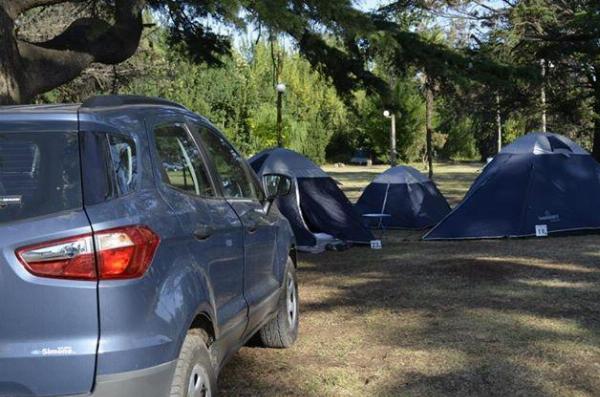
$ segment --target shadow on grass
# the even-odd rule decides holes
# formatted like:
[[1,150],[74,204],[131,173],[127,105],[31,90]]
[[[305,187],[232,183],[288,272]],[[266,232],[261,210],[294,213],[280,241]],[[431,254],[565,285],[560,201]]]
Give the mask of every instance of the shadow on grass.
[[543,389],[531,385],[526,369],[509,366],[504,368],[500,365],[487,366],[483,365],[478,367],[441,374],[427,376],[420,373],[407,373],[407,381],[405,382],[388,385],[381,388],[377,393],[383,395],[420,395],[432,397],[437,396],[506,396],[506,385],[527,385],[527,393],[523,395],[534,396],[543,396],[547,395]]
[[[368,250],[354,251],[352,260],[327,254],[323,256],[302,258],[309,266],[305,271],[305,283],[327,283],[342,276],[353,281],[340,283],[329,299],[304,305],[304,312],[333,313],[343,308],[362,318],[369,319],[369,330],[376,343],[403,350],[426,353],[449,349],[461,357],[462,364],[456,370],[416,373],[400,369],[397,373],[398,381],[381,385],[371,392],[378,395],[560,395],[577,391],[594,395],[600,388],[597,375],[600,368],[600,269],[596,252],[600,238],[594,235],[543,240],[493,241],[432,244],[417,242],[376,257]],[[404,319],[406,313],[419,317],[418,328],[412,328],[415,319]],[[587,355],[591,361],[577,364],[578,358]],[[431,365],[441,364],[432,359]],[[378,318],[376,312],[386,313]]]
[[[335,347],[340,333],[364,335],[368,344],[357,342],[344,357],[345,372],[363,371],[367,380],[358,390],[345,390],[345,394],[442,396],[447,395],[517,395],[538,396],[571,394],[594,395],[600,388],[600,268],[597,255],[600,236],[579,236],[543,240],[485,241],[424,243],[419,241],[392,244],[380,251],[357,248],[342,253],[302,256],[299,274],[302,288],[308,291],[328,291],[302,303],[303,318],[310,319],[320,334],[304,334],[303,347],[314,354],[312,344],[331,341],[331,347],[321,347],[320,354],[336,356],[340,347]],[[273,376],[274,367],[255,353],[236,356],[233,361],[236,377],[258,377],[242,381],[252,393],[262,395],[337,395],[322,379],[316,388],[308,388],[309,381],[289,374],[309,367],[305,356],[308,352],[295,352],[286,369]],[[392,353],[394,358],[385,360],[369,358],[379,350]],[[232,395],[238,393],[241,385],[235,380],[234,385],[225,387]],[[391,231],[390,240],[397,237]],[[329,366],[326,359],[323,371]]]

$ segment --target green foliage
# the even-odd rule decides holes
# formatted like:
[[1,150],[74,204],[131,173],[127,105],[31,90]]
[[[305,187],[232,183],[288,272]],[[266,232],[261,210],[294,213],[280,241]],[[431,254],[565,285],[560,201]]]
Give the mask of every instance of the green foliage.
[[414,161],[422,156],[425,150],[425,135],[426,131],[425,122],[425,104],[417,83],[413,80],[404,79],[397,82],[395,88],[395,96],[399,111],[400,116],[397,122],[397,139],[398,151],[400,158],[408,162]]
[[[542,105],[540,99],[540,89],[545,86],[547,101],[548,129],[571,137],[587,148],[593,150],[596,158],[600,158],[600,90],[600,81],[598,74],[600,63],[600,32],[599,23],[600,3],[596,0],[568,1],[542,0],[521,0],[514,2],[505,2],[499,11],[491,15],[499,22],[491,32],[487,47],[509,64],[520,67],[527,67],[538,75],[512,83],[502,95],[509,106],[503,106],[510,136],[511,122],[526,130],[539,129],[541,122]],[[541,78],[542,64],[546,65],[546,76]]]
[[441,153],[443,157],[455,159],[474,159],[478,157],[477,148],[475,125],[472,119],[467,116],[459,119],[449,118],[444,130],[447,134],[447,139]]
[[[360,88],[376,89],[380,92],[385,92],[386,88],[382,81],[365,68],[365,60],[360,49],[366,35],[375,29],[372,16],[357,9],[352,0],[312,0],[308,1],[238,0],[219,1],[215,0],[200,1],[183,0],[179,1],[147,0],[147,4],[154,13],[161,16],[167,29],[166,42],[184,53],[186,58],[198,63],[220,64],[224,61],[223,55],[231,53],[231,31],[240,31],[249,27],[256,27],[271,38],[282,35],[296,44],[298,50],[310,64],[328,76],[340,92],[347,94]],[[333,42],[324,38],[331,34],[337,39]],[[229,34],[220,34],[221,29]]]
[[[397,80],[393,83],[394,102],[396,106],[396,142],[399,159],[406,162],[412,162],[422,157],[425,146],[425,105],[416,80],[406,77]],[[365,132],[371,136],[373,150],[385,160],[389,160],[389,141],[390,121],[382,117],[384,107],[379,103],[370,105],[369,112],[366,112],[370,120],[370,127]]]
[[[160,59],[148,73],[131,81],[121,92],[165,97],[180,103],[206,117],[217,126],[247,155],[276,145],[277,139],[276,112],[276,92],[273,82],[270,46],[263,42],[233,53],[231,57],[222,57],[222,66],[218,68],[193,63],[187,59],[184,52],[170,49],[162,44],[159,35],[155,55],[160,55]],[[283,71],[280,77],[287,87],[284,97],[283,114],[283,134],[285,146],[304,154],[318,162],[325,162],[325,149],[334,131],[342,126],[346,120],[346,108],[330,82],[311,67],[309,63],[297,54],[284,51]]]
[[[422,159],[425,151],[425,119],[424,86],[434,88],[434,147],[436,156],[449,159],[484,159],[497,151],[496,120],[498,108],[502,117],[503,142],[507,144],[523,133],[539,129],[542,109],[539,99],[542,84],[546,86],[549,129],[575,138],[587,148],[592,148],[594,125],[600,137],[600,102],[598,6],[595,1],[557,2],[550,0],[521,0],[503,5],[502,12],[473,15],[472,21],[483,20],[485,33],[471,43],[472,24],[463,20],[441,28],[430,12],[474,2],[429,1],[429,9],[421,9],[418,2],[395,2],[370,16],[352,10],[349,1],[311,1],[309,8],[297,9],[297,3],[261,1],[248,3],[236,0],[221,2],[211,0],[200,5],[196,2],[150,2],[156,13],[145,15],[148,22],[160,15],[158,27],[146,34],[136,55],[113,70],[104,69],[45,95],[44,101],[77,101],[92,93],[118,92],[160,96],[174,100],[205,116],[221,129],[247,156],[277,144],[277,133],[275,84],[280,80],[288,86],[284,96],[282,133],[285,146],[302,153],[317,161],[347,161],[357,149],[367,149],[382,161],[388,161],[390,121],[382,116],[384,110],[394,111],[397,123],[397,149],[400,160],[408,162]],[[221,16],[222,24],[232,27],[247,27],[247,23],[266,22],[266,37],[259,41],[235,47],[226,45],[231,37],[217,35],[199,21],[215,15]],[[545,81],[539,76],[541,57],[552,63]],[[199,19],[172,20],[173,15],[188,13],[193,17],[201,10]],[[285,36],[283,49],[275,40]],[[192,43],[208,44],[202,48],[195,48]],[[165,11],[176,10],[170,18]],[[324,23],[318,29],[315,24],[317,20]],[[180,3],[190,8],[177,8]]]

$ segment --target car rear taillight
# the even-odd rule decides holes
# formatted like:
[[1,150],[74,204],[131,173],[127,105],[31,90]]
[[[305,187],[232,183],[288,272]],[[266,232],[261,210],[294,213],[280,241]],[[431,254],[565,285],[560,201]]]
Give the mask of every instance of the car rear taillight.
[[16,255],[27,270],[37,276],[55,278],[85,280],[128,279],[142,277],[151,263],[160,240],[152,230],[145,226],[129,226],[61,240],[52,241],[18,249]]
[[28,271],[35,275],[45,277],[73,279],[92,280],[96,280],[96,269],[94,245],[92,235],[86,235],[55,241],[22,248],[16,251],[17,256]]
[[155,252],[160,240],[158,236],[150,229],[144,226],[134,226],[94,233],[97,253],[99,279],[124,279],[141,277],[146,271],[152,261]]

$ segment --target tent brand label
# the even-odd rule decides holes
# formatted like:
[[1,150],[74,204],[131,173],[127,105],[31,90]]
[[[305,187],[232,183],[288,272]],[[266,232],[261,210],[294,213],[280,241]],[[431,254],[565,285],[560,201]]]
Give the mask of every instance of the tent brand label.
[[560,216],[557,214],[552,214],[548,211],[546,211],[545,210],[544,215],[538,217],[539,222],[540,221],[549,222],[559,222],[560,220]]
[[15,206],[20,206],[22,203],[22,196],[0,196],[0,208],[4,208],[10,205]]
[[371,240],[370,243],[371,249],[382,249],[382,244],[381,240]]
[[547,237],[548,235],[548,230],[547,225],[536,225],[535,228],[537,237]]

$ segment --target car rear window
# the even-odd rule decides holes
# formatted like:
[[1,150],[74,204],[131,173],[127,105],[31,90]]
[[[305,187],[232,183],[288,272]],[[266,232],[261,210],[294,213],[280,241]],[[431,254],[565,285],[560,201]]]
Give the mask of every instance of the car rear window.
[[0,224],[74,209],[82,207],[82,199],[78,137],[77,133],[0,133]]

